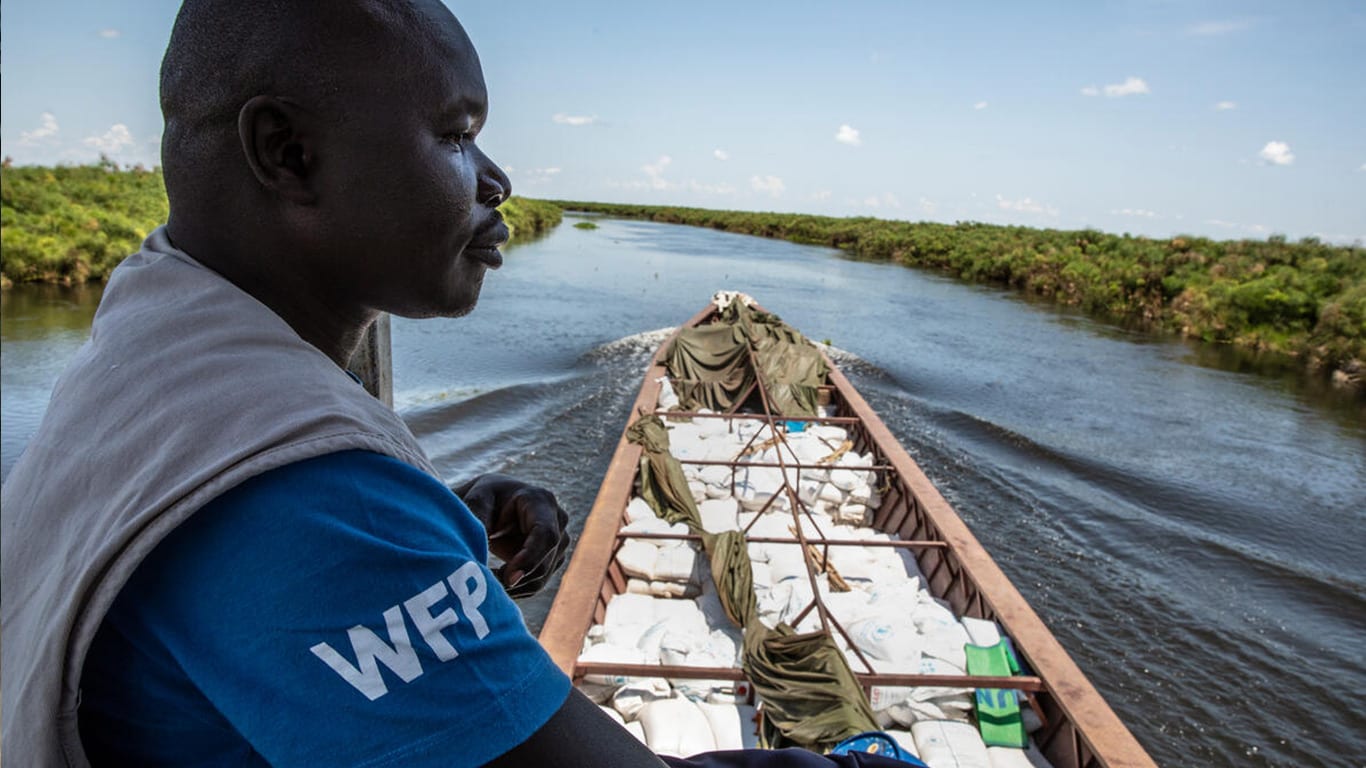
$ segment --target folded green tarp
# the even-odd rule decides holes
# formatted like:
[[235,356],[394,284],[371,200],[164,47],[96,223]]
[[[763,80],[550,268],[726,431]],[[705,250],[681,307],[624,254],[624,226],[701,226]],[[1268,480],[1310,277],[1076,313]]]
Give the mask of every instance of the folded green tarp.
[[682,406],[689,409],[707,408],[719,412],[729,411],[742,404],[756,380],[756,363],[774,414],[786,417],[817,416],[818,387],[826,383],[828,367],[818,350],[801,334],[770,313],[753,310],[738,299],[730,303],[715,323],[681,330],[665,356],[665,363]]

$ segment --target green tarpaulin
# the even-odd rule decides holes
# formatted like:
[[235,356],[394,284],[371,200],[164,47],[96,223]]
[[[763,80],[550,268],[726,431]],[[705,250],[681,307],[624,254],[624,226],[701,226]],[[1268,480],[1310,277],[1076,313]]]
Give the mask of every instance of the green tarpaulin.
[[828,368],[818,350],[798,332],[785,324],[775,315],[750,308],[737,299],[728,305],[717,322],[682,330],[666,353],[665,362],[681,405],[687,409],[707,408],[719,412],[732,411],[747,398],[756,380],[751,354],[755,360],[774,414],[786,417],[816,416],[818,388],[826,382]]

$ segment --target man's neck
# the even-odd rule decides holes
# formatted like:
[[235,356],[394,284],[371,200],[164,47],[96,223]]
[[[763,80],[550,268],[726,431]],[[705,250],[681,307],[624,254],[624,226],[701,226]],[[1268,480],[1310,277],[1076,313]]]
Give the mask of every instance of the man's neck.
[[167,227],[172,244],[259,301],[280,317],[303,339],[323,352],[344,370],[379,312],[357,307],[349,307],[327,290],[330,281],[324,276],[313,275],[306,267],[321,260],[311,259],[296,246],[255,236],[250,226],[226,227],[213,231],[235,233],[230,241],[186,224],[179,218],[173,216]]

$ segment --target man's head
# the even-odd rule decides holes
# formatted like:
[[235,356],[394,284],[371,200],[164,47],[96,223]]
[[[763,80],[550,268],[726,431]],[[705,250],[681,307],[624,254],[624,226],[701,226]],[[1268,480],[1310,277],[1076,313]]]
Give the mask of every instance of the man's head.
[[510,192],[508,178],[473,143],[487,113],[487,96],[476,52],[455,18],[436,0],[185,0],[161,68],[161,102],[166,123],[162,152],[174,242],[256,295],[282,315],[331,313],[350,321],[359,312],[387,311],[410,316],[463,314],[474,306],[485,269],[501,262],[496,249],[507,235],[495,209]]

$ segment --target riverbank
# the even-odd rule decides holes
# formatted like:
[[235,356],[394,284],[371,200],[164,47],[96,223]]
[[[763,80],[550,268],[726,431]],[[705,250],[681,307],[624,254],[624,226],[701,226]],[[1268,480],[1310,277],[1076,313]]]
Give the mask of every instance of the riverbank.
[[1003,284],[1128,325],[1171,332],[1206,341],[1295,356],[1311,369],[1330,372],[1337,384],[1362,387],[1366,380],[1366,250],[1358,246],[1333,246],[1309,237],[1293,243],[1275,235],[1267,240],[1218,241],[1192,236],[1156,239],[1088,230],[1068,231],[971,223],[945,224],[659,206],[552,201],[563,209],[695,226],[844,249],[853,258],[938,270],[969,281]]
[[[7,165],[0,169],[0,208],[3,226],[0,236],[0,286],[7,287],[16,283],[41,283],[71,285],[104,280],[123,258],[136,251],[147,234],[167,219],[168,207],[160,168],[126,167],[107,161],[91,165],[46,167]],[[514,241],[530,239],[560,224],[561,208],[553,203],[514,197],[500,207]]]

